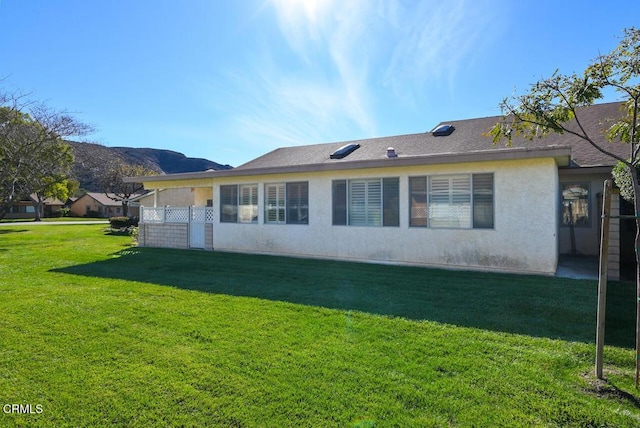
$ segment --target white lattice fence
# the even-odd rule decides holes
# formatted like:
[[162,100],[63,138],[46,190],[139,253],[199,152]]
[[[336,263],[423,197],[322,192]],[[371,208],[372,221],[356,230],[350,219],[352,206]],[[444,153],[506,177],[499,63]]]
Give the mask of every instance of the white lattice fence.
[[141,221],[144,223],[163,223],[165,216],[164,208],[153,208],[141,207]]
[[214,208],[210,207],[207,207],[205,211],[205,222],[208,223],[213,223],[214,221]]
[[205,221],[205,209],[203,208],[197,208],[195,207],[191,209],[191,221],[193,222],[204,223]]
[[189,207],[141,207],[141,221],[144,223],[188,223],[191,221],[208,223],[212,224],[214,221],[214,209],[210,207],[204,209],[194,209],[190,210]]
[[168,223],[189,223],[189,208],[167,207],[165,210],[165,221]]

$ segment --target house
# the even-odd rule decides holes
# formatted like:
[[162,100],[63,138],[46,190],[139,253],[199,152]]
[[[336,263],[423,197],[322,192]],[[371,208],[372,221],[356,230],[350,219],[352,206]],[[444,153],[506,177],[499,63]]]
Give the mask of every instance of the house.
[[[115,201],[112,199],[116,195],[97,192],[88,192],[75,200],[70,206],[70,214],[79,217],[114,217],[123,215],[123,207],[121,201]],[[130,216],[139,216],[138,207],[130,207],[128,214]]]
[[[27,197],[10,206],[8,211],[4,218],[9,219],[36,219],[37,194],[32,194]],[[56,198],[46,198],[43,203],[43,217],[55,217],[60,215],[60,212],[65,203]]]
[[[534,141],[514,140],[512,147],[496,146],[484,135],[501,117],[489,117],[443,122],[431,132],[344,142],[279,148],[234,169],[133,178],[149,189],[193,189],[195,207],[142,207],[139,241],[142,246],[193,248],[412,265],[554,275],[561,253],[597,255],[599,246],[599,216],[604,180],[609,177],[613,161],[577,136],[553,134]],[[620,116],[620,103],[607,103],[578,110],[579,123],[603,142],[606,119]],[[609,143],[606,149],[626,158],[629,147],[621,143]],[[610,264],[612,278],[617,277],[619,257],[614,254]],[[611,246],[619,246],[619,235]]]

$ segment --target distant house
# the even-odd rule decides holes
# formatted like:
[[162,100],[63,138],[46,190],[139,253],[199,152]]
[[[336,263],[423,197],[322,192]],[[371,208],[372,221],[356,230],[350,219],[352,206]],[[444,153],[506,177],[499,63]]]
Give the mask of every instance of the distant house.
[[[30,196],[19,201],[11,206],[8,212],[5,216],[6,219],[32,219],[36,218],[36,210],[37,198],[36,194],[31,194]],[[54,217],[59,215],[60,211],[64,206],[65,203],[56,198],[46,198],[44,201],[43,210],[44,208],[43,217]]]
[[[123,215],[123,207],[121,201],[114,201],[111,197],[116,195],[97,192],[88,192],[77,198],[70,206],[70,214],[79,217],[115,217]],[[137,216],[139,213],[138,207],[129,207],[128,216]]]
[[[496,146],[484,135],[501,117],[491,117],[443,122],[430,132],[345,142],[279,148],[234,169],[133,178],[149,189],[194,189],[195,206],[142,208],[139,238],[140,245],[191,248],[414,265],[543,274],[555,274],[560,254],[598,255],[601,204],[604,180],[610,177],[614,161],[576,136],[554,134],[532,141],[514,139],[513,147]],[[628,145],[606,142],[602,131],[608,127],[607,120],[621,115],[621,103],[609,103],[579,109],[580,124],[611,152],[628,157]],[[629,250],[621,246],[626,231],[613,228],[611,251],[610,276],[615,278],[621,257]],[[206,208],[212,198],[213,208]]]

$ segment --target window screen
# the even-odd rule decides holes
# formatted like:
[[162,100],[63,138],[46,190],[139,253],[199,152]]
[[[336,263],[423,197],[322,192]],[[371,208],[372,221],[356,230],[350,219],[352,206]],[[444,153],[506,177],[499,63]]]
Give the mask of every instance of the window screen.
[[494,228],[494,179],[493,174],[473,174],[473,228]]
[[286,188],[286,222],[289,224],[308,224],[309,199],[308,194],[308,182],[294,182],[292,183],[287,183]]
[[220,187],[220,216],[221,222],[230,222],[234,223],[238,221],[237,213],[238,213],[238,185],[224,185]]

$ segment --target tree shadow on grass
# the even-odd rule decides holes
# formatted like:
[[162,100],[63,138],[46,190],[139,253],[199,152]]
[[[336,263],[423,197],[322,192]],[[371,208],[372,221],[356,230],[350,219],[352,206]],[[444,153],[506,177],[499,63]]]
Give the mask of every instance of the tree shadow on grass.
[[2,228],[1,230],[0,228],[0,235],[4,234],[15,233],[26,232],[29,230],[23,229],[18,229],[20,230],[12,229],[6,229]]
[[[446,270],[245,254],[132,247],[118,252],[111,259],[54,270],[69,274],[136,281],[210,293],[249,297],[346,310],[356,310],[380,315],[402,317],[413,320],[427,320],[495,331],[591,343],[595,341],[597,286],[595,281],[548,277]],[[634,344],[635,301],[633,284],[613,283],[609,285],[606,341],[609,345],[632,348]]]

